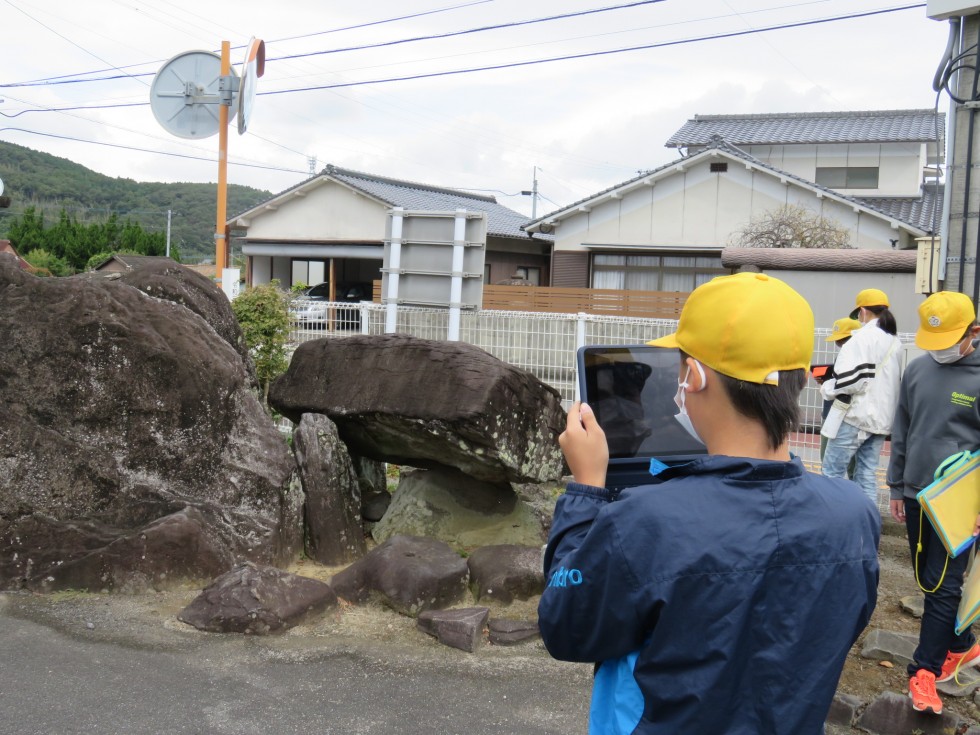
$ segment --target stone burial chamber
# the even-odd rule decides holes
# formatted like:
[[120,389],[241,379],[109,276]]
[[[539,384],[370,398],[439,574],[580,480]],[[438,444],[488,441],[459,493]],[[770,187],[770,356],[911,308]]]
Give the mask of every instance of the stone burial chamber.
[[424,469],[450,467],[483,482],[538,483],[560,479],[563,461],[556,440],[565,422],[559,394],[530,373],[501,361],[480,348],[464,343],[427,340],[402,335],[364,336],[307,341],[298,347],[286,373],[272,384],[268,402],[277,410],[297,424],[304,413],[326,414],[335,424],[352,455]]
[[[86,277],[38,278],[17,269],[12,258],[0,256],[0,487],[0,589],[50,590],[63,588],[134,591],[165,588],[187,580],[210,580],[243,561],[277,565],[290,561],[302,546],[302,494],[288,446],[256,398],[243,356],[198,313],[176,301],[153,297],[121,280]],[[233,319],[228,302],[213,301],[207,310],[223,308],[222,323]],[[183,286],[164,287],[158,273],[149,292],[179,292]]]
[[[384,335],[304,342],[296,351],[287,372],[270,388],[270,405],[300,425],[304,415],[323,415],[333,422],[351,457],[402,465],[401,481],[390,505],[371,530],[379,543],[397,534],[429,536],[463,547],[495,543],[541,543],[553,503],[554,482],[562,475],[563,463],[557,441],[565,419],[557,392],[527,372],[499,360],[483,350],[465,343],[432,341],[400,335]],[[297,455],[305,482],[304,458]]]

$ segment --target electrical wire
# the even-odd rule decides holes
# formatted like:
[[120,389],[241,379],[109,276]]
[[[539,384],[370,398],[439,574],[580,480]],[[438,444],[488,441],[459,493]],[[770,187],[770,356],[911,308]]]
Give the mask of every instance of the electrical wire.
[[342,88],[440,77],[503,69],[518,68],[553,62],[599,57],[629,52],[682,45],[690,43],[731,38],[778,30],[806,27],[825,23],[869,17],[895,12],[925,7],[925,2],[908,5],[844,15],[730,32],[706,36],[599,51],[580,53],[527,61],[477,67],[371,80],[367,80],[261,92],[257,95],[271,95]]
[[636,0],[632,2],[619,5],[603,7],[527,20],[511,22],[456,31],[356,46],[345,47],[278,57],[280,61],[345,52],[380,48],[422,41],[441,39],[482,32],[530,25],[636,7],[664,2],[666,0]]
[[[377,79],[337,83],[259,92],[256,96],[268,96],[293,93],[336,89],[448,76],[531,66],[548,63],[606,56],[637,51],[669,47],[701,42],[732,38],[780,30],[792,29],[839,21],[863,18],[925,7],[925,2],[843,15],[820,18],[717,34],[606,50],[580,53],[518,62]],[[54,112],[85,109],[103,109],[119,107],[148,106],[149,102],[102,105],[78,106],[21,111],[12,115],[0,114],[6,117],[13,117],[30,112]]]
[[[217,158],[190,155],[143,148],[138,147],[91,140],[51,133],[12,127],[0,127],[0,132],[13,131],[53,138],[140,152],[179,158],[217,163]],[[242,163],[229,160],[227,165],[284,172],[289,173],[305,174],[308,172],[295,169],[257,164]]]
[[[474,1],[436,9],[404,15],[348,26],[289,37],[269,40],[269,44],[279,43],[346,31],[353,30],[431,15],[487,3],[495,0],[474,0]],[[102,80],[69,80],[62,82],[56,80],[65,80],[69,77],[84,76],[104,73],[110,69],[101,69],[37,79],[22,83],[0,84],[0,87],[17,86],[38,86],[48,83],[72,83],[76,81],[100,81]],[[148,64],[161,65],[166,59],[127,65],[119,67],[107,63],[111,69],[119,71],[144,66]],[[132,76],[149,76],[151,73],[136,75],[125,75],[121,77],[107,77],[104,79],[117,79]],[[232,50],[245,48],[245,44],[231,47]],[[3,0],[9,4],[10,0]]]
[[[4,0],[5,3],[45,29],[90,56],[118,71],[122,71],[120,68],[113,65],[109,62],[50,27],[11,2],[11,0]],[[141,84],[147,84],[143,80],[137,79]],[[131,75],[125,75],[135,79],[137,78]]]

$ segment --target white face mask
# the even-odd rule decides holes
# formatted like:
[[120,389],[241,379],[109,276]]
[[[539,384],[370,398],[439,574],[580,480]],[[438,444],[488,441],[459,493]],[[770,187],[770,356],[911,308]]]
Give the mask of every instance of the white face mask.
[[[689,387],[688,379],[690,375],[691,369],[689,365],[683,381],[678,381],[678,388],[673,400],[679,409],[679,413],[675,415],[675,418],[682,427],[694,438],[703,444],[704,442],[695,429],[686,410],[686,392]],[[697,370],[701,380],[701,387],[699,390],[703,389],[706,379],[705,374],[699,362],[695,360],[694,364]]]
[[953,363],[963,358],[962,349],[962,341],[948,348],[940,350],[932,350],[928,351],[930,355],[937,363],[944,364]]

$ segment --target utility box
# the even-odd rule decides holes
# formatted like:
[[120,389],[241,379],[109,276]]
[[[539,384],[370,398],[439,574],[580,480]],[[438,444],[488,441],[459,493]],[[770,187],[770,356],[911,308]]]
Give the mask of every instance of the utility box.
[[980,13],[980,3],[972,2],[965,0],[927,0],[927,6],[926,11],[929,18],[936,20],[944,20],[952,17],[956,17],[972,15]]
[[917,238],[917,254],[915,280],[915,294],[930,294],[939,290],[939,278],[941,247],[939,238],[931,237]]

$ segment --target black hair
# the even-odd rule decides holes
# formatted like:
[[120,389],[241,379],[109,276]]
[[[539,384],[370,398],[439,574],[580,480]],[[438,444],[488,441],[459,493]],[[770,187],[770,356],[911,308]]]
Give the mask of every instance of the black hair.
[[958,342],[961,342],[970,336],[971,331],[980,324],[976,319],[971,324],[967,326],[964,332]]
[[[762,384],[746,381],[715,372],[721,378],[721,382],[735,409],[744,416],[761,423],[766,432],[769,446],[772,450],[777,450],[786,439],[788,434],[799,429],[800,417],[799,396],[806,383],[806,370],[802,369],[778,371],[778,385]],[[682,361],[688,357],[687,353],[681,352]]]
[[788,434],[798,429],[800,421],[799,396],[805,385],[806,373],[804,369],[779,371],[778,385],[760,384],[734,378],[718,373],[733,405],[739,413],[762,424],[766,431],[768,442],[771,449],[776,450],[783,444]]
[[864,308],[874,314],[878,320],[877,326],[887,333],[893,335],[897,335],[897,322],[894,316],[886,306],[869,306]]

